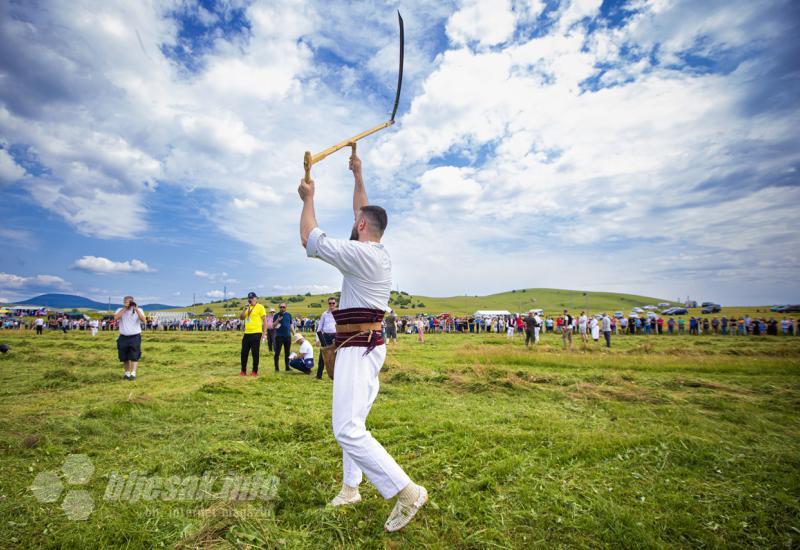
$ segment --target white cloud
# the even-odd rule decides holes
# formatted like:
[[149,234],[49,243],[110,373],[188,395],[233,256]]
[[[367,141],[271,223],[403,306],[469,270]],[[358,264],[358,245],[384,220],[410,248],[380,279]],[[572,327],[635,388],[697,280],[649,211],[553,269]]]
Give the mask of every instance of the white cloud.
[[460,9],[451,15],[446,26],[446,32],[451,41],[457,44],[464,44],[475,41],[484,46],[492,46],[506,41],[513,34],[515,27],[515,20],[509,0],[466,0]]
[[0,228],[0,238],[4,241],[9,242],[18,246],[28,248],[34,248],[37,242],[31,231],[20,229],[5,227],[7,228]]
[[196,277],[208,280],[212,282],[223,283],[234,283],[239,281],[229,276],[228,272],[215,273],[211,273],[200,270],[195,270],[194,274]]
[[3,149],[0,149],[0,185],[9,183],[13,183],[22,178],[25,174],[25,169],[18,165],[7,151]]
[[[463,273],[465,286],[497,290],[520,285],[515,272],[547,263],[565,268],[553,287],[599,280],[568,268],[582,262],[611,263],[617,270],[602,280],[632,288],[659,279],[657,260],[687,250],[718,261],[720,277],[745,277],[730,265],[758,256],[754,270],[765,289],[792,279],[769,262],[800,245],[790,230],[798,199],[787,182],[796,181],[798,110],[792,99],[795,79],[784,65],[793,35],[786,0],[718,2],[664,1],[631,3],[638,13],[613,27],[598,18],[600,0],[566,0],[558,6],[538,0],[448,3],[419,0],[403,6],[406,28],[406,81],[397,125],[360,145],[371,199],[389,206],[392,255],[402,282],[417,281],[414,291],[447,294]],[[0,68],[8,83],[0,99],[0,133],[47,171],[35,177],[0,157],[0,174],[10,173],[38,204],[64,218],[85,235],[126,239],[156,230],[146,223],[155,189],[162,182],[209,193],[208,218],[223,232],[250,245],[257,265],[279,254],[293,276],[331,286],[339,280],[334,271],[307,260],[298,244],[296,190],[303,150],[316,151],[385,119],[393,93],[396,64],[396,19],[381,5],[365,5],[355,14],[338,3],[254,2],[245,9],[251,27],[241,35],[216,35],[191,72],[163,53],[182,40],[172,4],[132,3],[116,6],[85,0],[33,11],[21,3],[0,5],[0,48],[13,53]],[[318,221],[346,236],[351,180],[344,151],[315,166]],[[458,277],[427,277],[425,266],[458,272]],[[686,53],[709,58],[709,67],[685,65]],[[502,277],[470,266],[488,257]],[[423,236],[425,256],[407,244],[415,231]],[[211,22],[222,15],[196,9],[199,19]],[[742,238],[725,238],[729,227],[736,227]],[[214,285],[230,279],[215,274]],[[324,63],[326,56],[345,63]]]
[[205,293],[205,296],[209,298],[215,299],[224,298],[225,294],[222,290],[212,290]]
[[[758,115],[749,115],[743,107],[763,68],[748,62],[727,73],[682,70],[651,63],[647,57],[630,63],[618,57],[622,47],[652,49],[653,39],[636,31],[644,18],[654,24],[674,16],[654,16],[650,10],[676,11],[692,25],[659,26],[662,40],[669,44],[674,58],[687,45],[719,40],[719,48],[742,43],[749,19],[763,18],[762,9],[722,9],[725,15],[698,24],[690,15],[692,3],[642,4],[643,12],[622,29],[597,29],[589,39],[581,18],[595,16],[600,2],[573,2],[562,11],[549,33],[493,50],[463,48],[445,53],[402,120],[402,132],[386,134],[369,160],[383,164],[381,178],[387,189],[399,187],[389,174],[404,174],[403,199],[397,201],[404,224],[418,234],[436,235],[436,241],[414,239],[411,247],[389,235],[396,266],[413,265],[411,272],[397,271],[407,289],[432,286],[428,273],[451,272],[453,266],[471,266],[452,277],[432,279],[440,294],[459,284],[469,286],[492,277],[482,266],[489,265],[504,272],[497,289],[509,288],[513,273],[541,263],[532,257],[542,254],[548,267],[565,266],[551,285],[581,287],[600,279],[568,266],[584,264],[599,273],[599,263],[612,263],[630,289],[656,285],[673,293],[692,284],[711,290],[710,279],[684,264],[685,280],[652,261],[676,250],[704,250],[704,256],[715,258],[715,279],[769,281],[796,286],[788,272],[758,261],[748,276],[732,266],[754,256],[785,256],[781,251],[800,247],[800,239],[788,230],[789,211],[800,203],[793,188],[771,183],[793,177],[792,167],[800,163],[800,151],[788,145],[797,139],[798,109],[771,111],[767,104]],[[617,68],[604,80],[617,86],[593,91],[584,88],[586,79],[600,74],[596,64],[612,61]],[[756,36],[769,37],[775,28],[755,23]],[[800,269],[800,260],[793,255],[780,264],[786,269]],[[591,246],[605,249],[607,254],[592,261]],[[731,239],[727,228],[735,227],[742,239]],[[458,242],[460,246],[437,249],[440,242]],[[733,32],[721,29],[732,18],[736,19]],[[442,157],[458,164],[442,167]],[[520,258],[508,251],[527,250]],[[669,32],[683,35],[671,42]]]
[[119,262],[102,257],[88,256],[84,256],[76,261],[72,264],[72,268],[99,274],[124,273],[145,273],[154,272],[155,270],[151,268],[143,261],[136,259]]
[[8,273],[0,273],[0,291],[8,295],[19,296],[19,293],[34,292],[68,291],[72,287],[69,283],[60,277],[52,275],[46,275],[24,276]]

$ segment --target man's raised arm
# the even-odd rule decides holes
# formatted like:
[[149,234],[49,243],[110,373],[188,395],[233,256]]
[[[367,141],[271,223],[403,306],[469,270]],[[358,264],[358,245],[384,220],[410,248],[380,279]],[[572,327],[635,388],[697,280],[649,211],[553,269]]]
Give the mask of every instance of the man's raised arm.
[[357,155],[353,154],[350,158],[350,163],[349,168],[353,171],[354,177],[354,187],[353,202],[354,218],[357,219],[361,208],[368,205],[367,197],[363,181],[361,165],[361,161]]
[[310,179],[307,183],[303,178],[298,188],[298,192],[303,203],[303,207],[300,222],[300,232],[302,247],[306,247],[310,233],[317,227],[317,223],[315,215],[314,202],[314,192],[315,190],[314,181]]

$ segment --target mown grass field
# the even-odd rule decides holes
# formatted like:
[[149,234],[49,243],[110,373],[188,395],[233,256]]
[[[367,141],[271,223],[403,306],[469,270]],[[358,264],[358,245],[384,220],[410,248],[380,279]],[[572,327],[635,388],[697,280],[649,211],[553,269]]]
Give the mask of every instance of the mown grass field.
[[[432,501],[412,524],[399,534],[384,534],[382,525],[391,508],[366,481],[362,487],[363,503],[349,509],[324,508],[340,485],[340,453],[329,430],[331,383],[296,374],[274,374],[268,358],[259,378],[238,378],[238,333],[144,334],[144,355],[137,382],[122,382],[112,334],[50,333],[38,338],[27,332],[0,332],[12,351],[0,357],[0,547],[207,547],[365,548],[440,547],[481,548],[580,547],[799,547],[800,529],[800,337],[618,337],[609,352],[598,345],[563,353],[558,336],[547,336],[536,350],[526,351],[520,339],[509,341],[502,335],[431,335],[421,345],[407,335],[390,351],[368,427],[415,479],[427,487]],[[277,497],[269,501],[235,502],[104,501],[103,496],[111,472],[158,476],[266,472],[278,478]],[[39,503],[29,488],[38,472],[58,470],[69,453],[88,454],[96,469],[84,488],[91,494],[96,508],[86,521],[67,520],[58,503]]]

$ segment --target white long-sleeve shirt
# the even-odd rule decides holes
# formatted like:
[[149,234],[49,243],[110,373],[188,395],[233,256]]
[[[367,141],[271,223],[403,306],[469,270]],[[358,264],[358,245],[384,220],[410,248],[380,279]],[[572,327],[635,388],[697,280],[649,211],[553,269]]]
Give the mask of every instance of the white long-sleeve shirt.
[[330,310],[326,310],[321,316],[318,326],[318,331],[324,333],[331,334],[336,332],[336,323],[332,313]]
[[343,276],[340,304],[341,309],[361,307],[389,311],[388,302],[391,290],[391,259],[381,243],[334,239],[327,236],[319,227],[312,229],[308,239],[306,249],[308,257],[317,258],[337,268]]

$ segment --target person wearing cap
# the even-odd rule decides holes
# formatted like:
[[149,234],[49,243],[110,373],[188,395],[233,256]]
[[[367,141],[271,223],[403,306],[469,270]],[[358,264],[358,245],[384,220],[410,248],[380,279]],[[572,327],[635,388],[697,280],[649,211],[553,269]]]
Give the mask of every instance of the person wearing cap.
[[314,354],[312,345],[299,333],[296,333],[294,340],[295,343],[300,344],[299,352],[294,358],[290,359],[289,366],[309,375],[312,371],[314,366]]
[[288,312],[286,303],[281,303],[279,307],[280,312],[273,316],[273,325],[275,330],[274,345],[274,360],[275,372],[279,371],[278,363],[282,347],[284,352],[285,371],[290,371],[289,361],[289,357],[291,345],[292,325],[292,315]]
[[257,296],[255,292],[250,292],[247,297],[248,301],[247,305],[240,314],[239,318],[244,321],[244,332],[242,340],[241,353],[241,369],[240,376],[246,376],[247,370],[248,355],[252,352],[253,361],[252,376],[258,376],[260,344],[261,340],[266,340],[267,332],[266,311],[262,304],[257,302]]

